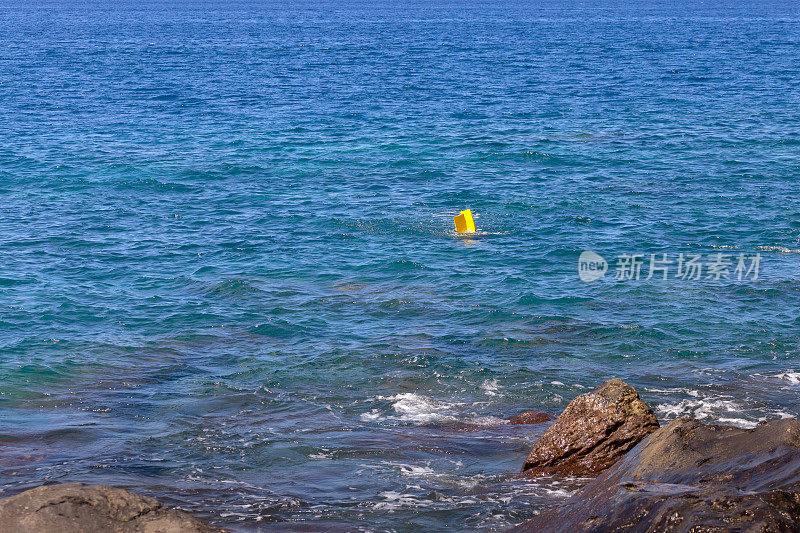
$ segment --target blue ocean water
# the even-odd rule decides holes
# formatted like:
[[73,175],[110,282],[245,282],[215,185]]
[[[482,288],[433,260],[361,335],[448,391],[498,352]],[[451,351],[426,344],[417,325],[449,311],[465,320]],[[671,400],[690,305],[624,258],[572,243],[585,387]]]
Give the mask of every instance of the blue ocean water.
[[[533,408],[557,414],[572,398],[612,376],[631,382],[664,422],[682,415],[742,426],[800,413],[800,194],[800,5],[793,1],[422,1],[32,2],[9,0],[0,4],[0,427],[0,497],[44,483],[80,481],[127,487],[192,511],[233,531],[498,531],[536,515],[575,490],[572,480],[523,481],[513,478],[543,427],[507,426],[502,419]],[[731,264],[720,279],[677,277],[680,255]],[[605,278],[587,284],[578,277],[578,256],[591,249],[609,261]],[[615,279],[622,254],[642,254],[641,279]],[[468,207],[476,215],[477,235],[455,235],[452,217]],[[648,276],[651,253],[673,262],[666,280]],[[759,274],[735,275],[740,254]]]

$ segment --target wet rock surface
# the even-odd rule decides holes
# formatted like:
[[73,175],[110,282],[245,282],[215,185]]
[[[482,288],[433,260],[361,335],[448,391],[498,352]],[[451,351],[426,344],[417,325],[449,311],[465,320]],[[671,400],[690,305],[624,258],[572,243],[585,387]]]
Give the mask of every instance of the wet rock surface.
[[86,485],[78,483],[70,483],[37,487],[14,496],[0,500],[0,533],[74,533],[134,533],[217,533],[223,531],[207,525],[186,512],[169,508],[154,499],[136,494],[126,490],[100,485]]
[[547,475],[596,475],[614,464],[639,442],[659,427],[658,421],[652,411],[639,397],[635,389],[620,379],[610,379],[593,391],[575,398],[535,444],[523,466],[523,474],[533,477]]
[[736,531],[769,532],[800,531],[800,422],[795,419],[776,420],[751,429],[706,425],[692,419],[679,419],[649,436],[620,461],[552,511],[512,529],[515,533],[534,532],[721,532]]
[[519,425],[538,424],[553,421],[555,418],[547,413],[540,411],[529,411],[508,419],[509,424],[514,425]]

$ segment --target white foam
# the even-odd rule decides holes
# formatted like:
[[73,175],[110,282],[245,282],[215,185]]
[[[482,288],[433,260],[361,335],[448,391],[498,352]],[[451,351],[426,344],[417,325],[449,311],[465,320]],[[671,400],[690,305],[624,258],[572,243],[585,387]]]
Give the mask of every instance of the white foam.
[[401,420],[418,423],[427,423],[445,420],[454,420],[453,416],[443,413],[452,408],[455,404],[436,401],[428,397],[414,393],[403,393],[388,398],[394,401],[393,408],[395,412],[399,414]]
[[506,231],[489,231],[477,229],[475,232],[467,233],[458,233],[453,229],[451,230],[447,230],[446,233],[451,236],[467,239],[476,237],[491,236],[495,236],[506,235],[510,233]]
[[649,387],[645,387],[644,390],[648,392],[658,393],[665,394],[686,394],[690,395],[697,396],[697,391],[681,387],[666,388],[664,389]]
[[402,464],[394,464],[394,466],[398,467],[400,471],[401,475],[412,477],[428,477],[435,476],[436,472],[431,468],[427,466],[414,465]]
[[[692,417],[697,419],[745,428],[755,427],[762,419],[753,420],[744,417],[743,413],[744,409],[739,403],[727,398],[716,396],[709,396],[698,399],[686,399],[674,404],[658,404],[656,410],[663,418],[672,419],[683,417]],[[699,396],[699,392],[694,391],[693,396]]]
[[307,456],[311,459],[320,460],[330,459],[333,458],[333,454],[321,452],[320,453],[310,454]]
[[[475,426],[494,426],[508,424],[508,420],[490,415],[480,415],[474,411],[470,412],[464,412],[463,407],[469,405],[474,408],[484,404],[489,406],[490,402],[474,402],[470,403],[447,401],[430,397],[422,394],[407,392],[388,397],[378,396],[376,400],[393,402],[390,410],[373,409],[360,415],[360,419],[365,422],[377,422],[394,421],[405,422],[420,425],[435,423],[451,423],[458,422]],[[491,388],[494,386],[492,382],[488,382],[487,387]]]
[[381,415],[378,409],[373,409],[367,413],[362,413],[360,417],[362,421],[368,422],[375,421],[381,419]]
[[761,251],[773,251],[783,253],[800,253],[800,249],[795,249],[786,247],[778,246],[758,246],[757,249]]
[[468,424],[478,426],[493,426],[510,424],[508,420],[500,418],[493,416],[484,416],[478,417],[467,418],[463,421]]
[[377,400],[389,401],[393,402],[391,412],[383,412],[378,409],[373,409],[360,415],[362,421],[369,422],[393,420],[418,424],[427,424],[435,422],[445,422],[458,420],[454,414],[454,409],[461,404],[436,400],[418,393],[403,393],[388,397],[378,396]]
[[753,421],[737,418],[720,417],[716,420],[719,424],[726,425],[730,425],[750,429],[756,427],[758,423],[766,420],[766,418],[761,418],[757,421]]
[[376,503],[374,506],[375,509],[393,511],[405,506],[419,507],[426,506],[424,503],[413,495],[409,494],[403,494],[396,491],[385,491],[378,494],[387,501]]
[[791,369],[785,371],[774,376],[774,377],[785,381],[792,385],[800,384],[800,372],[796,372]]
[[480,387],[487,395],[492,396],[496,396],[500,387],[499,387],[497,379],[493,379],[491,380],[486,380]]
[[571,496],[577,492],[577,490],[567,490],[562,488],[552,489],[545,487],[541,487],[544,493],[550,496],[562,498],[567,498]]

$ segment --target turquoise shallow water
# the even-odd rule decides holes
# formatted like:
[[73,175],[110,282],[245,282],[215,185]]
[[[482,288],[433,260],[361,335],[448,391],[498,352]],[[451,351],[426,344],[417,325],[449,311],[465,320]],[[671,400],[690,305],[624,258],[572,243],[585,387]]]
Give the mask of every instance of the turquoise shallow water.
[[[23,3],[0,4],[0,354],[0,478],[4,495],[46,482],[84,481],[128,487],[201,514],[232,530],[503,530],[560,501],[577,485],[569,481],[522,482],[512,478],[542,428],[503,425],[503,418],[532,408],[558,413],[572,398],[610,376],[635,384],[663,422],[684,415],[741,426],[799,413],[800,117],[800,12],[795,2],[477,2],[420,3],[262,2]],[[731,256],[760,254],[759,279],[614,280],[614,258],[624,253]],[[578,254],[590,248],[612,262],[605,279],[588,284],[578,278]],[[480,232],[468,238],[452,232],[452,215],[471,207]]]

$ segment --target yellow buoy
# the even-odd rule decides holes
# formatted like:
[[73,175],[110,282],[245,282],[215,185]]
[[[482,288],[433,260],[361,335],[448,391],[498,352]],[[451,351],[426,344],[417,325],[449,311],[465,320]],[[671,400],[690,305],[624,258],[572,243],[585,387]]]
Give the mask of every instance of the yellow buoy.
[[457,232],[460,233],[475,232],[476,229],[473,217],[470,210],[468,209],[461,212],[459,215],[454,217],[455,227]]

